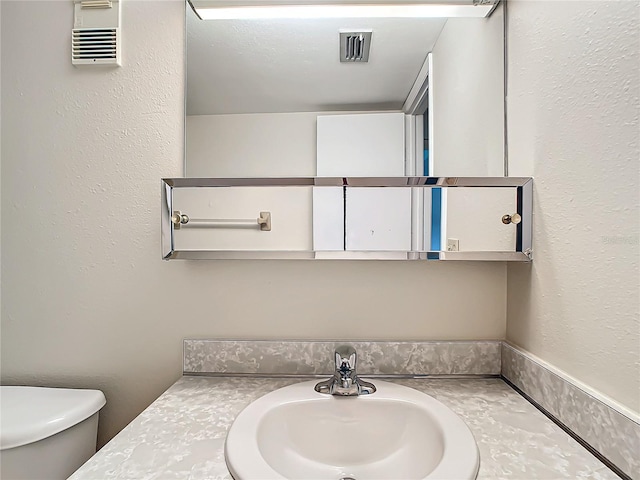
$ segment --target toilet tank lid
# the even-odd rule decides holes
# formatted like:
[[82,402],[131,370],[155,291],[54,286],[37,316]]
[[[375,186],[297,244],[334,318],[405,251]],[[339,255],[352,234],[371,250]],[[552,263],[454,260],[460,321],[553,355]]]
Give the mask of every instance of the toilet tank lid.
[[0,386],[0,450],[18,447],[44,439],[69,428],[83,421],[97,412],[105,405],[106,401],[103,393],[97,390],[36,387],[18,386]]

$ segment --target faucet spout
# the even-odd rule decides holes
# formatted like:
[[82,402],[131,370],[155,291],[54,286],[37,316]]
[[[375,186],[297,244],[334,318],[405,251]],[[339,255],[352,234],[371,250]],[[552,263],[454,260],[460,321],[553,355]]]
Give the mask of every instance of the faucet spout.
[[316,385],[315,390],[320,393],[342,396],[356,396],[374,393],[377,389],[372,383],[360,380],[356,373],[357,353],[354,347],[350,345],[341,345],[335,349],[335,369],[333,377]]

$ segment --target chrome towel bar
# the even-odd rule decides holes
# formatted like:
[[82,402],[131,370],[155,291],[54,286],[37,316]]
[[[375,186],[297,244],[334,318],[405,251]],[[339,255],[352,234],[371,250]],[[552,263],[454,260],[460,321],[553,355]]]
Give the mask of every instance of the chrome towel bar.
[[179,211],[174,211],[171,220],[176,229],[183,227],[220,228],[244,228],[258,226],[261,231],[271,231],[271,212],[260,212],[258,219],[207,219],[191,218],[186,214]]

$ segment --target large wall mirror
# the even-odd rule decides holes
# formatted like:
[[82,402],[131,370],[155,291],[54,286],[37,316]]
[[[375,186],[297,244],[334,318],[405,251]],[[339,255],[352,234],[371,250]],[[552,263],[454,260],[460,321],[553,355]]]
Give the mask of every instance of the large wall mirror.
[[[163,258],[354,258],[530,260],[531,179],[505,179],[504,12],[499,0],[349,0],[189,0],[187,6],[186,179],[166,179],[163,188]],[[423,9],[417,18],[406,12],[416,8]]]
[[[256,15],[214,15],[225,18],[208,19],[204,7],[222,5],[219,1],[193,0],[187,5],[186,177],[365,176],[504,176],[504,41],[502,5],[492,1],[439,1],[431,18],[396,17],[377,12],[372,18],[359,12],[331,13],[329,18],[236,18]],[[226,6],[266,3],[258,1],[234,0],[225,2]],[[383,162],[387,168],[376,169]]]

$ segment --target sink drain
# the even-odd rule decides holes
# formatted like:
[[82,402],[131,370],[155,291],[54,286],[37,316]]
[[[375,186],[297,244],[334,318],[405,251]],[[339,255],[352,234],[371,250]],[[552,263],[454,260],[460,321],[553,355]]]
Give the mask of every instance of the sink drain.
[[357,480],[353,477],[342,477],[338,480]]

